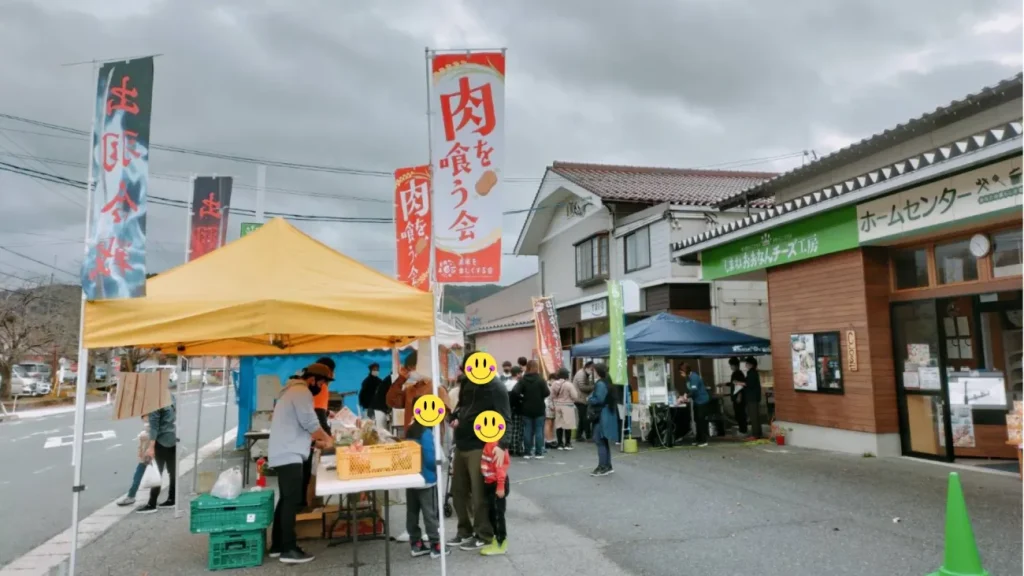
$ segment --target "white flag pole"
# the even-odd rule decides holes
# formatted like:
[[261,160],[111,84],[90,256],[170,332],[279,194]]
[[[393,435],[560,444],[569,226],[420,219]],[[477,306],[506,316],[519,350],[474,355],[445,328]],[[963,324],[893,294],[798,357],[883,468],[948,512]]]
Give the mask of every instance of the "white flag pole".
[[[78,367],[76,383],[75,413],[73,446],[72,527],[71,549],[69,560],[69,575],[74,576],[77,557],[80,496],[85,487],[82,483],[82,453],[83,449],[89,362],[88,351],[84,346],[84,330],[86,297],[83,284],[80,308]],[[94,193],[92,184],[94,176],[93,172],[94,138],[96,127],[96,97],[94,92],[91,98],[91,126],[88,145],[89,149],[86,188],[87,193],[84,253],[84,260],[88,259],[89,242],[92,224],[92,208]],[[97,76],[97,65],[93,61],[90,78],[95,83]]]
[[[436,336],[438,327],[437,319],[442,303],[436,298],[441,291],[436,281],[436,255],[435,242],[436,230],[434,219],[435,209],[434,194],[431,113],[432,108],[431,91],[431,66],[433,54],[427,46],[425,53],[426,92],[427,108],[426,112],[428,128],[428,153],[431,177],[429,191],[430,215],[432,222],[429,249],[429,270],[430,288],[435,297],[433,315],[433,334],[430,341],[432,392],[436,397],[438,391],[440,374],[438,349]],[[443,513],[446,492],[444,470],[442,463],[440,432],[443,428],[443,422],[435,431],[433,435],[434,442],[437,497],[437,508],[441,554],[441,576],[446,576],[446,556],[445,519]]]

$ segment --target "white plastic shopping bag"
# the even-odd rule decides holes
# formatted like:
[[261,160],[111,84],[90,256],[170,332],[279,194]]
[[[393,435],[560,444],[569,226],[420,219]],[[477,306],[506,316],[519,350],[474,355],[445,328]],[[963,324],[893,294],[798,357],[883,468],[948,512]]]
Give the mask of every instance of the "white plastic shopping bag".
[[140,484],[140,490],[150,490],[154,488],[161,488],[163,483],[161,474],[155,462],[151,462],[146,468],[145,472]]
[[234,467],[221,472],[211,491],[211,495],[218,498],[227,499],[235,499],[242,493],[242,474],[239,467]]

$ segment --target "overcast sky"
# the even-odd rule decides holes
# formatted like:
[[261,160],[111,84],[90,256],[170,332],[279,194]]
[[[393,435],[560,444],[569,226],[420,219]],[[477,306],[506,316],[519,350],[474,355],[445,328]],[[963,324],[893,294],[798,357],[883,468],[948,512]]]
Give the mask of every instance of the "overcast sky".
[[[811,149],[821,155],[1018,73],[1021,68],[1021,1],[893,0],[746,0],[586,0],[475,2],[456,0],[349,1],[277,0],[0,0],[0,112],[87,130],[96,80],[88,66],[61,66],[80,61],[157,54],[151,142],[279,160],[383,171],[427,162],[424,48],[508,48],[506,172],[505,211],[528,209],[545,167],[556,160],[680,167],[720,166],[753,170],[784,170],[800,164],[800,157],[755,162]],[[80,266],[85,192],[0,172],[0,245],[76,275]],[[267,210],[342,216],[391,217],[391,179],[269,168]],[[0,161],[84,180],[87,146],[83,139],[0,118]],[[234,206],[255,207],[256,165],[157,151],[151,154],[151,194],[187,200],[189,173],[232,175],[236,181]],[[394,229],[390,224],[298,224],[324,242],[387,273],[393,272]],[[148,222],[150,271],[159,271],[183,263],[185,210],[152,205]],[[0,250],[0,285],[10,286],[22,278],[50,277],[50,268]],[[505,256],[503,284],[536,271],[535,259]],[[524,218],[521,214],[505,217],[505,252],[511,252]],[[55,271],[57,280],[74,281],[75,277]]]

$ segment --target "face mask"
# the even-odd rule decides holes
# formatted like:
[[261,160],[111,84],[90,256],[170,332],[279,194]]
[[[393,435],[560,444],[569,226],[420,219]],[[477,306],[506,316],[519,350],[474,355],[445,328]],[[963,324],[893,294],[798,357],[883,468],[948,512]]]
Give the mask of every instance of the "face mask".
[[371,376],[376,377],[378,376],[379,372],[375,370],[370,372]]
[[510,376],[511,374],[510,370],[505,370],[504,373],[505,376]]
[[407,383],[414,383],[418,382],[423,378],[418,373],[414,371],[410,371],[406,379]]
[[318,395],[321,391],[323,386],[319,383],[314,383],[316,384],[312,384],[308,385],[308,387],[313,396],[314,396]]

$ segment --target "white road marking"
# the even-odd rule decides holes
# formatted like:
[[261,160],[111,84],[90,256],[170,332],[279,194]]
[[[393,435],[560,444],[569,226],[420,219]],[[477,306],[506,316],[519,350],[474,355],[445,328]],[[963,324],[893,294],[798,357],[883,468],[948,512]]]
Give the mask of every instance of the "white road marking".
[[213,402],[211,403],[203,403],[203,407],[210,408],[223,407],[227,403],[223,402]]
[[[74,441],[74,435],[67,436],[56,436],[47,438],[43,449],[71,446]],[[85,433],[84,438],[84,443],[100,441],[116,438],[116,433],[112,430],[105,430],[107,431],[91,432]]]
[[43,431],[38,431],[16,439],[11,441],[17,441],[26,440],[36,436],[47,434],[51,434],[59,432],[59,429],[53,429],[49,430]]
[[107,451],[115,449],[119,447],[123,446],[123,444],[119,443],[109,447],[106,449]]
[[52,469],[55,467],[51,465],[42,469],[33,472],[34,475],[37,475]]

